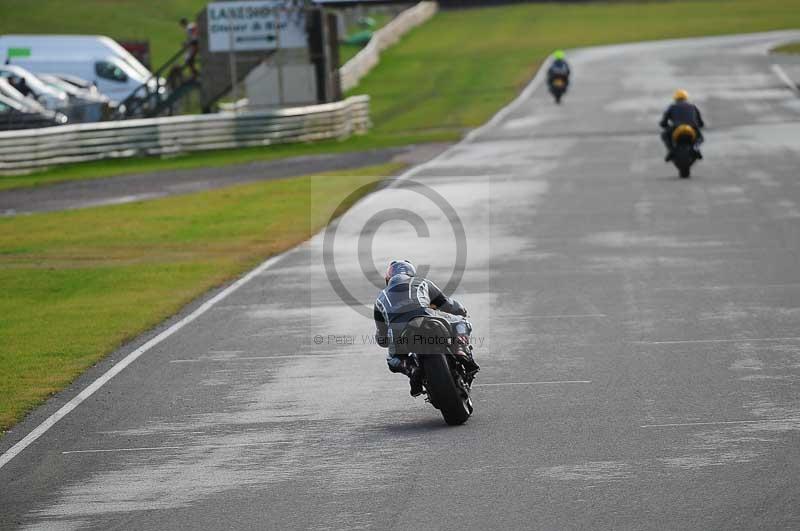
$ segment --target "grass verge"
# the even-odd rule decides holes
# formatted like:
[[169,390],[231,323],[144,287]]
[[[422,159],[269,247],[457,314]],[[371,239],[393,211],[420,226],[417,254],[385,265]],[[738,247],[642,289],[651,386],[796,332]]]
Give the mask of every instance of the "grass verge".
[[213,191],[117,206],[0,219],[0,283],[3,287],[0,312],[0,431],[8,428],[24,414],[114,349],[177,312],[181,307],[210,288],[225,283],[266,258],[297,245],[322,228],[337,207],[353,191],[400,169],[401,165],[391,164],[350,171],[237,186]]
[[773,53],[800,54],[800,42],[794,42],[796,43],[791,43],[781,46],[777,47],[772,50]]
[[[457,132],[480,125],[517,94],[545,58],[556,48],[570,48],[627,42],[751,32],[800,27],[800,11],[796,0],[684,0],[680,1],[632,2],[543,3],[447,11],[441,12],[382,55],[380,63],[353,92],[369,94],[372,99],[371,112],[376,132],[387,136],[435,131]],[[668,94],[673,87],[664,87]]]

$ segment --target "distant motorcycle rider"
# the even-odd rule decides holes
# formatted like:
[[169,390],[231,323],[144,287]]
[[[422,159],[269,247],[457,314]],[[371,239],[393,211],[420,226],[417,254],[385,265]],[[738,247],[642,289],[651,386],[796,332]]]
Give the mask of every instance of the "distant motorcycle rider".
[[412,263],[406,260],[390,262],[385,275],[386,288],[378,295],[374,307],[374,319],[376,326],[376,341],[382,348],[388,348],[387,362],[390,372],[401,373],[409,376],[412,396],[419,396],[423,391],[420,375],[415,365],[408,360],[408,346],[398,341],[411,319],[427,315],[444,318],[450,323],[455,335],[454,339],[457,346],[456,354],[470,377],[474,377],[479,368],[472,355],[472,346],[470,342],[471,324],[466,320],[467,310],[460,302],[447,296],[430,280],[416,276],[416,268]]
[[694,148],[698,159],[703,159],[702,155],[699,150],[699,146],[704,140],[701,130],[705,125],[698,107],[688,101],[689,97],[688,92],[682,89],[678,89],[674,94],[674,103],[670,105],[664,113],[661,121],[659,124],[663,129],[661,138],[668,151],[664,161],[669,162],[673,156],[673,152],[675,147],[673,143],[673,133],[678,126],[685,125],[689,125],[696,131],[697,135]]
[[569,85],[569,79],[571,72],[569,65],[566,61],[564,51],[560,50],[556,50],[553,54],[554,59],[547,71],[548,79],[548,85],[551,85],[556,78],[564,78],[566,85]]

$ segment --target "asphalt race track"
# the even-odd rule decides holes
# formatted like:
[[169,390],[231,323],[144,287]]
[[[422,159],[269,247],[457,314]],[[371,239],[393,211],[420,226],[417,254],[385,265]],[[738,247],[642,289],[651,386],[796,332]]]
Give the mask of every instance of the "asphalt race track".
[[420,145],[331,154],[312,155],[273,160],[195,169],[167,170],[94,179],[69,181],[37,186],[0,190],[0,216],[9,216],[23,214],[85,208],[126,203],[184,194],[258,181],[270,180],[396,162],[411,164],[427,161],[445,149],[447,144],[424,144]]
[[[800,98],[773,70],[765,49],[798,33],[677,41],[591,49],[569,54],[575,73],[573,87],[559,108],[536,81],[516,103],[462,143],[355,206],[329,233],[327,249],[321,236],[259,269],[240,287],[144,353],[0,469],[0,528],[89,529],[799,529],[800,513]],[[481,371],[474,392],[476,414],[464,427],[448,428],[433,407],[409,397],[406,379],[387,372],[382,351],[368,340],[374,328],[367,314],[380,277],[375,268],[391,257],[415,259],[440,285],[457,284],[456,295],[470,308]],[[688,181],[664,161],[656,123],[674,88],[688,88],[709,122],[703,160]],[[16,428],[0,444],[2,453],[139,344],[116,355]]]

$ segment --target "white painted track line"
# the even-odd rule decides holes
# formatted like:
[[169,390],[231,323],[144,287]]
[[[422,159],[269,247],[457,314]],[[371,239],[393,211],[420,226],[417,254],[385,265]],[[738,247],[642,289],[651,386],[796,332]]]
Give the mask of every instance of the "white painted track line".
[[759,289],[783,289],[800,288],[800,283],[784,283],[782,284],[745,284],[723,285],[705,286],[701,285],[695,286],[654,286],[650,288],[653,291],[700,291],[704,290],[715,291],[730,290]]
[[793,91],[798,94],[800,94],[800,89],[796,83],[791,79],[782,67],[776,64],[772,64],[771,67],[774,73]]
[[521,316],[525,319],[569,319],[576,318],[574,319],[587,318],[604,318],[609,316],[606,314],[602,314],[599,313],[595,314],[573,314],[551,315],[529,315]]
[[255,361],[273,360],[278,359],[321,359],[338,358],[369,357],[376,357],[375,353],[363,354],[343,353],[341,354],[324,354],[318,355],[310,354],[263,356],[232,357],[220,358],[179,359],[172,360],[168,363],[197,363],[220,362]]
[[105,453],[125,452],[148,451],[180,450],[186,447],[182,446],[160,446],[158,447],[144,447],[124,448],[102,449],[77,450],[67,451],[62,451],[61,455],[80,454]]
[[204,450],[211,449],[226,449],[231,448],[254,447],[272,446],[282,441],[267,441],[265,442],[241,443],[237,444],[217,445],[192,445],[170,446],[142,447],[117,448],[105,449],[94,449],[78,450],[62,451],[61,455],[84,454],[109,453],[134,452],[159,451],[194,449]]
[[722,339],[708,339],[686,340],[643,341],[634,341],[628,342],[633,344],[654,345],[685,344],[708,343],[732,343],[755,342],[795,341],[800,341],[800,337],[775,337],[773,338],[744,338]]
[[516,382],[494,383],[473,384],[472,388],[483,387],[519,386],[553,385],[578,384],[589,384],[593,382],[589,380],[564,380],[560,381],[547,381],[525,382]]
[[780,419],[772,419],[750,420],[726,421],[692,422],[682,423],[654,424],[640,426],[640,428],[646,429],[651,428],[689,427],[696,426],[736,425],[745,424],[760,424],[774,422],[798,422],[800,419],[796,418],[784,418]]

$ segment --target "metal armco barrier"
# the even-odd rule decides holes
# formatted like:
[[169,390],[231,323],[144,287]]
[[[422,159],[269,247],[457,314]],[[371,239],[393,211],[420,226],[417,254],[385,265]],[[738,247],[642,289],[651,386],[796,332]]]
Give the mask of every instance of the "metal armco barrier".
[[16,174],[68,163],[148,155],[164,155],[195,151],[263,146],[274,144],[343,138],[366,131],[370,125],[368,96],[355,96],[339,102],[263,112],[221,113],[206,115],[170,117],[60,126],[36,129],[0,132],[0,174]]
[[385,26],[374,33],[368,44],[355,56],[340,68],[341,90],[345,92],[355,87],[363,76],[378,64],[381,52],[398,41],[406,33],[428,20],[435,15],[438,9],[437,3],[432,1],[423,1],[401,13]]

